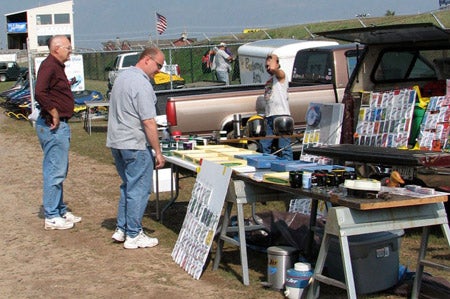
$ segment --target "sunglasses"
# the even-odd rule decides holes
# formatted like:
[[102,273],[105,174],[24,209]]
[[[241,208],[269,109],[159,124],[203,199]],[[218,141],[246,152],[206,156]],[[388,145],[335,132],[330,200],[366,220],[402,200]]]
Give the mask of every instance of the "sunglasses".
[[163,66],[163,65],[157,62],[153,57],[149,56],[148,57],[156,63],[158,70],[161,70]]

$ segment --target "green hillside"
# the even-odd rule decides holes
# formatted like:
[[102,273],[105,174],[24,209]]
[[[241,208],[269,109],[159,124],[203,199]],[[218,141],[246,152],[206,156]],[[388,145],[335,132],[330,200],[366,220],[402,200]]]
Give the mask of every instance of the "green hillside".
[[[430,13],[411,15],[375,17],[371,18],[353,19],[337,21],[328,21],[284,27],[255,32],[238,34],[233,36],[223,36],[214,38],[211,40],[198,43],[197,46],[202,44],[206,47],[217,44],[222,41],[227,42],[231,51],[237,54],[237,48],[243,43],[251,41],[272,38],[293,38],[302,40],[321,37],[314,36],[314,33],[334,30],[375,26],[399,24],[418,23],[432,23],[438,26],[442,25],[450,29],[450,10],[440,10]],[[176,61],[181,67],[183,77],[187,83],[191,83],[206,80],[214,80],[213,74],[203,74],[201,70],[201,57],[207,48],[186,48],[182,49],[176,49],[171,52],[173,61]],[[232,84],[239,83],[238,79],[234,79]]]
[[[418,23],[433,23],[440,27],[439,22],[446,27],[450,29],[450,10],[442,10],[431,13],[411,15],[394,16],[390,16],[371,18],[352,19],[339,21],[327,21],[307,24],[303,24],[292,26],[266,30],[267,34],[272,38],[286,38],[307,39],[311,38],[311,33],[343,29],[354,28],[365,26],[375,26],[399,24]],[[260,32],[255,32],[237,35],[240,39],[266,39],[267,37],[266,32],[258,31]]]

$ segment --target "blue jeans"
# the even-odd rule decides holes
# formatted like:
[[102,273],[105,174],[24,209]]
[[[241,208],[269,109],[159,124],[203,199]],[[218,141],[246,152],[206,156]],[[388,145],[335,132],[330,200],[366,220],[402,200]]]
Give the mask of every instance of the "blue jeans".
[[[276,148],[280,149],[286,147],[281,153],[281,158],[289,160],[293,160],[293,156],[292,147],[288,146],[291,142],[290,138],[281,138],[277,139],[278,143],[278,147]],[[272,152],[272,144],[275,139],[262,139],[264,140],[260,140],[260,145],[261,143],[263,153],[271,154]],[[271,117],[266,117],[267,126],[266,127],[266,135],[274,135],[273,130],[273,123],[274,119],[278,116],[269,116]]]
[[217,80],[223,82],[225,82],[226,85],[229,85],[230,81],[229,83],[229,75],[228,71],[216,71]]
[[142,219],[147,206],[153,183],[153,172],[154,164],[151,149],[145,150],[136,150],[116,149],[112,148],[111,150],[114,158],[117,171],[122,181],[120,188],[120,198],[118,206],[117,221],[117,227],[126,233],[126,235],[133,238],[137,236],[142,229]]
[[67,207],[63,200],[63,183],[67,176],[69,161],[69,154],[71,131],[70,127],[66,122],[61,122],[58,128],[54,130],[50,130],[49,126],[45,124],[45,120],[40,116],[36,122],[36,131],[43,153],[43,205],[45,218],[53,218],[62,216],[66,213]]

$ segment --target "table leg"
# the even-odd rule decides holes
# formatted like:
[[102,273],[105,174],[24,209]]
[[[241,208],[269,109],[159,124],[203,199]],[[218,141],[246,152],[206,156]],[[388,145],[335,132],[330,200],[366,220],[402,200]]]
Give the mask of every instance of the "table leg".
[[91,135],[92,121],[91,123],[92,119],[90,111],[91,108],[87,108],[88,114],[88,125],[89,135]]
[[357,298],[356,293],[354,278],[353,274],[351,258],[350,254],[350,250],[347,236],[340,236],[339,238],[341,250],[342,263],[344,266],[344,271],[345,279],[346,283],[347,293],[349,299],[353,298]]
[[87,113],[88,115],[87,110],[87,106],[86,109],[84,112],[84,116],[83,127],[86,132],[87,130]]
[[324,233],[324,234],[316,263],[314,271],[314,275],[308,290],[307,297],[309,299],[316,299],[316,293],[318,298],[319,285],[319,281],[315,277],[321,276],[323,271],[330,243],[330,235],[326,233]]
[[249,278],[248,267],[247,252],[246,243],[245,232],[244,211],[243,204],[241,203],[237,203],[238,222],[239,236],[239,241],[240,253],[241,261],[243,276],[243,281],[244,285],[249,285]]
[[416,270],[416,274],[414,280],[411,297],[413,299],[418,298],[420,291],[421,284],[424,265],[422,264],[422,260],[424,260],[426,253],[427,246],[429,237],[429,227],[423,227],[421,242]]
[[155,198],[156,204],[155,202],[156,209],[155,214],[156,212],[156,219],[158,220],[160,219],[159,206],[159,171],[158,169],[154,169],[156,170],[155,172],[156,186],[155,190],[156,196],[156,200]]
[[[414,298],[419,298],[422,278],[425,264],[432,267],[439,268],[448,270],[449,268],[448,266],[430,263],[427,263],[425,260],[429,237],[429,225],[423,228],[421,241],[421,245],[416,269],[416,273],[412,289],[411,298],[416,299]],[[450,248],[450,230],[448,224],[449,223],[445,223],[440,225],[443,231],[444,236]]]
[[[177,166],[173,164],[171,164],[171,182],[170,180],[171,188],[171,197],[169,201],[163,208],[161,211],[160,216],[160,222],[163,223],[163,219],[165,211],[175,202],[179,194],[179,170]],[[173,178],[172,180],[174,173],[175,175],[175,186],[173,180]]]
[[224,240],[226,237],[228,227],[230,218],[231,216],[231,211],[233,206],[233,202],[227,202],[227,205],[224,213],[221,230],[217,239],[217,248],[214,260],[213,266],[213,270],[217,270],[222,256],[223,248],[224,244]]
[[314,240],[314,234],[315,234],[314,230],[316,226],[317,213],[318,205],[318,200],[312,199],[311,200],[311,206],[309,224],[309,229],[307,237],[307,245],[306,249],[305,254],[308,259],[312,259],[312,251]]

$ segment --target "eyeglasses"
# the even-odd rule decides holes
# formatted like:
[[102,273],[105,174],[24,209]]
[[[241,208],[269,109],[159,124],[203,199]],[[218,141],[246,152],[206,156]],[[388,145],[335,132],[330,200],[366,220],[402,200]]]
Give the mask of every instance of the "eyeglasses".
[[72,51],[72,47],[70,46],[59,46],[59,48],[63,48],[69,51]]
[[163,65],[156,61],[152,56],[147,56],[156,63],[158,70],[161,70],[163,66]]

